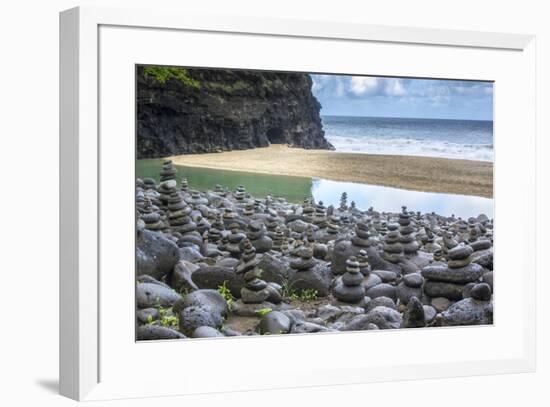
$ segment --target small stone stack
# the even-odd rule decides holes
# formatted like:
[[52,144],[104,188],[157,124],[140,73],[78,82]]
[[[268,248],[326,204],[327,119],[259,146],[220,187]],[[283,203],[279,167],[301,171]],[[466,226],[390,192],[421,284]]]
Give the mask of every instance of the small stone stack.
[[310,223],[313,221],[313,217],[315,212],[315,208],[313,206],[311,202],[311,200],[306,198],[304,201],[304,204],[302,209],[302,213],[307,222]]
[[282,246],[284,238],[284,234],[280,228],[281,227],[277,227],[275,231],[275,236],[274,234],[272,249],[276,251],[282,251]]
[[371,268],[368,262],[368,256],[366,251],[362,249],[357,255],[357,260],[359,264],[359,267],[360,271],[363,275],[363,276],[367,277],[370,275],[371,269]]
[[243,215],[247,217],[252,217],[255,213],[254,201],[247,201],[245,205],[245,207],[243,211]]
[[152,190],[156,191],[157,190],[157,186],[155,180],[152,178],[143,178],[143,186],[144,190]]
[[269,214],[265,221],[267,232],[267,236],[271,238],[272,240],[275,239],[276,235],[276,231],[279,226],[278,218],[275,216],[271,214]]
[[180,185],[180,189],[183,193],[187,193],[189,190],[188,181],[186,177],[183,177],[181,180]]
[[348,196],[347,197],[347,192],[343,192],[340,199],[340,204],[339,209],[342,211],[346,211],[348,208],[347,204],[347,200]]
[[392,223],[388,225],[388,232],[385,237],[384,242],[382,258],[385,260],[395,264],[399,262],[403,259],[403,248],[400,242],[400,235],[397,224]]
[[448,261],[446,266],[444,263],[436,264],[432,264],[422,269],[421,275],[426,279],[424,286],[424,292],[430,297],[443,297],[449,300],[459,300],[463,298],[463,291],[466,284],[480,280],[483,273],[483,268],[478,264],[471,262],[471,257],[473,250],[471,246],[462,243],[447,252]]
[[370,246],[369,237],[370,237],[369,232],[369,224],[362,222],[358,222],[355,227],[355,234],[351,240],[353,245],[357,247],[365,248]]
[[258,253],[263,253],[267,252],[272,249],[273,243],[272,239],[266,236],[266,229],[264,223],[252,221],[248,226],[246,234],[251,243],[254,247]]
[[317,205],[315,207],[315,211],[313,217],[313,224],[317,226],[319,229],[326,228],[327,226],[326,212],[326,208],[324,206],[322,201],[319,201]]
[[218,243],[220,240],[222,236],[222,231],[226,229],[224,227],[222,215],[220,214],[214,221],[211,226],[211,227],[208,231],[208,238],[210,242],[214,243]]
[[334,297],[340,301],[348,303],[358,303],[364,299],[365,295],[365,290],[361,283],[363,280],[363,276],[360,271],[360,267],[359,263],[355,257],[350,257],[346,263],[346,271],[341,278],[337,280],[332,292]]
[[268,284],[260,278],[260,271],[256,268],[255,268],[245,273],[244,277],[245,283],[244,287],[241,290],[241,298],[243,303],[250,304],[259,304],[267,300],[270,296],[270,292],[268,288]]
[[249,239],[245,238],[243,241],[242,255],[238,265],[235,270],[237,274],[243,274],[255,268],[259,262],[256,256],[256,251]]
[[154,211],[154,209],[150,199],[145,196],[143,207],[143,212],[140,218],[144,221],[146,229],[154,231],[159,231],[165,228],[161,220],[161,216],[158,212]]
[[419,248],[419,245],[415,238],[414,228],[411,224],[410,214],[407,211],[405,205],[402,209],[402,213],[399,214],[398,222],[400,226],[400,236],[399,241],[402,245],[404,254],[407,255],[416,255]]
[[[181,233],[185,233],[185,227],[190,221],[189,215],[191,211],[183,201],[181,197],[177,191],[173,190],[169,197],[167,201],[168,214],[168,220],[172,231]],[[197,226],[193,224],[192,226]]]
[[171,160],[165,160],[163,164],[162,168],[160,172],[160,181],[162,182],[170,180],[175,180],[176,178],[177,171],[173,166],[173,164]]
[[191,190],[190,193],[191,195],[185,199],[188,204],[191,205],[196,208],[196,207],[200,205],[204,205],[208,204],[208,199],[204,197],[202,197],[199,191],[195,190]]
[[160,183],[158,190],[159,194],[160,194],[159,199],[160,203],[165,207],[168,205],[168,201],[173,192],[177,192],[177,184],[175,180],[171,179],[172,180],[167,180]]
[[408,304],[410,300],[414,297],[421,299],[423,292],[422,287],[424,283],[423,277],[418,273],[411,273],[405,275],[400,283],[398,284],[396,292],[398,298],[401,304]]
[[239,224],[237,223],[232,223],[229,227],[231,233],[227,237],[228,241],[226,247],[225,245],[225,250],[229,252],[233,257],[239,257],[241,252],[240,246],[241,240],[246,239],[246,235],[240,231]]
[[244,201],[246,197],[246,189],[243,185],[238,185],[240,186],[237,186],[235,194],[234,192],[234,197],[236,201],[240,203],[244,202]]
[[335,215],[332,215],[328,218],[327,231],[328,234],[333,236],[334,237],[329,240],[332,240],[337,236],[340,231],[340,226],[341,220],[339,216]]

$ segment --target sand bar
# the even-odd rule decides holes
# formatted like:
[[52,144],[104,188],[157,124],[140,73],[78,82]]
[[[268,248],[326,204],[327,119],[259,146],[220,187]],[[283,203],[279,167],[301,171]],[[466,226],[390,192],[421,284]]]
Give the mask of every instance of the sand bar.
[[288,147],[284,145],[272,145],[271,147],[206,154],[183,155],[170,157],[175,164],[186,166],[281,175],[320,178],[338,181],[355,182],[429,192],[449,193],[480,196],[491,198],[493,194],[493,166],[492,162],[424,157],[346,153],[323,150],[308,150]]

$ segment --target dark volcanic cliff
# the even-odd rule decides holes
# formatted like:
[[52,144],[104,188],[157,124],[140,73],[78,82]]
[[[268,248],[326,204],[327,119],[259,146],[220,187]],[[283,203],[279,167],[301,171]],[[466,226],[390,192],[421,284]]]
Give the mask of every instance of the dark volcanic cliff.
[[149,158],[191,153],[201,153],[269,146],[269,143],[285,143],[295,147],[310,149],[328,149],[333,148],[325,138],[319,113],[320,105],[311,92],[312,81],[309,75],[305,74],[198,69],[139,67],[137,73],[137,158]]

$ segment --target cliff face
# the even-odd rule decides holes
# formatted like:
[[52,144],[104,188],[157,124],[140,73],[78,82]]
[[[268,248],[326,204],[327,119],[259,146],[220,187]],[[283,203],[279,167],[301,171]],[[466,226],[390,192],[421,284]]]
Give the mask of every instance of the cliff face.
[[312,81],[308,74],[304,74],[198,69],[168,68],[174,71],[154,71],[161,68],[147,68],[139,67],[137,73],[137,158],[150,158],[181,154],[203,153],[268,146],[271,143],[285,143],[295,147],[310,149],[332,149],[330,143],[325,139],[320,117],[320,105],[311,92]]

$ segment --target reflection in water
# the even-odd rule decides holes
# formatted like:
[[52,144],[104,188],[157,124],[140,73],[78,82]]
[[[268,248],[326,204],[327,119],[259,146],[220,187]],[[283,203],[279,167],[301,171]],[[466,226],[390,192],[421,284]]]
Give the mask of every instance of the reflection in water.
[[[178,181],[185,176],[188,180],[190,187],[201,191],[212,190],[217,183],[234,191],[238,185],[244,185],[249,193],[256,197],[264,197],[270,192],[276,197],[284,197],[290,202],[301,203],[305,197],[312,195],[316,201],[322,200],[325,205],[339,205],[340,195],[346,191],[348,195],[348,203],[354,201],[359,209],[365,210],[372,206],[376,211],[395,212],[401,212],[401,205],[405,205],[411,210],[426,213],[434,212],[443,216],[449,216],[453,214],[458,217],[466,218],[484,213],[490,218],[493,216],[493,199],[471,196],[412,191],[394,188],[347,182],[343,182],[320,179],[313,180],[306,178],[220,170],[180,166],[175,166],[178,170]],[[147,177],[154,178],[158,183],[163,160],[157,159],[137,160],[136,167],[136,176],[142,178]]]
[[348,195],[348,202],[354,201],[359,209],[366,209],[372,206],[376,211],[395,212],[400,212],[403,204],[410,210],[425,213],[434,212],[443,216],[449,216],[454,215],[461,218],[476,217],[483,212],[491,219],[493,215],[493,199],[473,196],[413,191],[395,188],[347,182],[341,182],[322,179],[314,179],[312,188],[313,196],[318,200],[322,200],[325,205],[338,205],[340,195],[345,191]]
[[[212,190],[217,183],[233,191],[240,185],[244,185],[249,193],[253,196],[258,197],[264,197],[270,193],[277,197],[284,197],[290,202],[303,202],[304,198],[311,195],[312,181],[310,178],[300,177],[293,177],[232,171],[228,171],[204,168],[180,166],[174,166],[178,169],[177,178],[178,183],[184,177],[186,177],[191,188],[201,191]],[[142,178],[149,177],[154,179],[159,183],[159,173],[162,166],[163,160],[155,159],[143,159],[136,162],[136,176]]]

